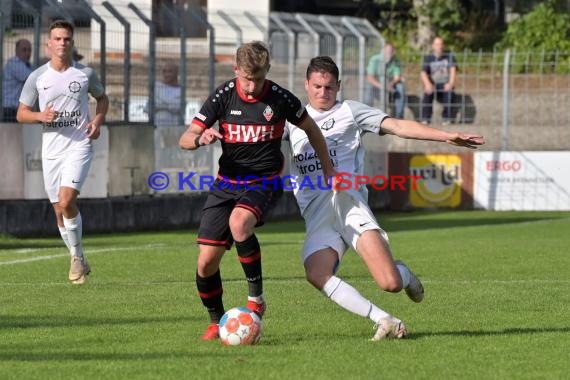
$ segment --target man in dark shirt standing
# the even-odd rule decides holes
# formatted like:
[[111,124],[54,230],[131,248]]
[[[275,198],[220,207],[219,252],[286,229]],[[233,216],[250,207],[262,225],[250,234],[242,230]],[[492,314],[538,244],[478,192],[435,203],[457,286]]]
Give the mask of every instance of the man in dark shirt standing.
[[30,41],[26,39],[21,39],[16,42],[15,49],[15,56],[9,59],[4,67],[3,100],[3,121],[8,122],[16,122],[16,116],[19,105],[19,98],[26,80],[33,70],[30,61],[32,50],[32,46]]
[[[223,255],[235,241],[237,253],[248,283],[248,298],[247,307],[262,317],[266,308],[263,295],[260,245],[254,233],[254,228],[263,224],[264,217],[283,192],[282,183],[279,176],[283,168],[284,158],[280,149],[285,120],[303,129],[321,160],[325,177],[330,179],[335,173],[323,135],[298,98],[288,91],[266,78],[270,65],[269,51],[262,42],[251,42],[241,46],[236,53],[235,78],[224,83],[211,94],[180,139],[181,148],[191,150],[221,140],[222,154],[219,160],[219,172],[203,208],[197,241],[199,246],[196,280],[199,295],[210,316],[210,324],[202,337],[203,341],[219,338],[219,321],[225,312],[222,300],[223,290],[219,267]],[[219,122],[219,132],[210,127]]]
[[430,124],[431,122],[434,94],[438,101],[443,104],[442,125],[448,125],[452,120],[452,113],[451,111],[454,95],[453,91],[456,77],[457,66],[454,54],[444,51],[444,40],[440,37],[435,37],[432,44],[432,54],[425,56],[422,68],[421,78],[424,88],[420,118],[420,121],[425,124]]

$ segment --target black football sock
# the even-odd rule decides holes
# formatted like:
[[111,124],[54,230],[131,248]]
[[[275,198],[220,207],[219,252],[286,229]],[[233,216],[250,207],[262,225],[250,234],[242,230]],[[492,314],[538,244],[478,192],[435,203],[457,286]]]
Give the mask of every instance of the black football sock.
[[223,290],[220,272],[219,269],[214,275],[207,277],[201,277],[196,272],[196,283],[200,298],[203,304],[207,309],[212,323],[218,323],[225,312],[222,299]]
[[238,256],[248,283],[248,288],[249,296],[254,297],[259,297],[263,292],[262,275],[261,258],[260,245],[254,233],[247,239],[241,242],[235,241]]

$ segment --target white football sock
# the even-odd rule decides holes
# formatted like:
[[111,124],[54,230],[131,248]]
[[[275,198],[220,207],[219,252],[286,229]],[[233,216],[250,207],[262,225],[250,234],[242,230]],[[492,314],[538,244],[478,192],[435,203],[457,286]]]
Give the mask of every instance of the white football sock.
[[369,318],[376,323],[382,318],[389,316],[390,315],[373,304],[365,298],[353,287],[336,276],[332,276],[325,284],[322,291],[326,296],[345,309],[360,316]]
[[68,249],[69,251],[71,248],[68,237],[66,228],[58,226],[59,231],[63,241]]
[[83,256],[83,250],[81,245],[82,231],[82,218],[79,212],[76,217],[69,219],[63,217],[64,226],[67,232],[67,235],[70,246],[71,255],[76,256]]
[[256,296],[248,296],[248,301],[253,301],[259,304],[263,303],[264,302],[264,298],[262,293],[261,295],[254,297]]
[[407,288],[409,284],[410,280],[410,273],[407,267],[399,264],[396,264],[396,266],[399,272],[402,279],[403,284],[403,288]]

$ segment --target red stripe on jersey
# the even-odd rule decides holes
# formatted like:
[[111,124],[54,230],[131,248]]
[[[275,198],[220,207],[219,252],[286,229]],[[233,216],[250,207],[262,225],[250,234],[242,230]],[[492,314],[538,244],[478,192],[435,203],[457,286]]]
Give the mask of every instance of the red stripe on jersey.
[[229,183],[233,185],[238,185],[253,184],[261,182],[269,183],[273,183],[274,180],[279,180],[280,176],[279,174],[263,176],[259,176],[253,175],[245,176],[241,179],[235,179],[224,176],[220,174],[217,174],[217,179]]
[[283,134],[285,121],[283,119],[277,123],[272,125],[248,125],[234,124],[225,122],[221,124],[221,128],[222,134],[226,143],[255,143],[259,142],[280,140]]
[[252,207],[244,204],[239,203],[234,207],[240,207],[250,211],[256,216],[258,222],[262,221],[261,220],[261,211],[257,208]]
[[238,256],[240,262],[243,263],[247,264],[260,260],[261,256],[261,253],[259,252],[254,253],[256,254],[246,257],[244,257]]
[[231,244],[227,241],[221,241],[213,240],[202,238],[198,238],[197,241],[198,245],[199,244],[214,246],[224,246],[228,249],[230,249],[231,248]]
[[219,295],[223,293],[223,288],[219,287],[221,288],[219,288],[207,293],[202,292],[198,292],[200,298],[206,299],[214,297]]
[[193,124],[197,124],[198,126],[204,130],[208,128],[206,124],[205,124],[200,120],[196,118],[195,117],[192,121]]

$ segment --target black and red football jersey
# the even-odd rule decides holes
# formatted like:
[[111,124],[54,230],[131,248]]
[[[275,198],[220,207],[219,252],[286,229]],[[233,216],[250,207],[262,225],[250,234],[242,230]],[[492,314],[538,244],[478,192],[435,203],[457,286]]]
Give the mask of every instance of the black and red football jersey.
[[236,77],[219,86],[208,98],[203,105],[199,113],[195,115],[193,121],[205,129],[213,126],[218,121],[220,133],[223,137],[221,144],[223,152],[219,160],[219,175],[231,179],[237,178],[242,180],[246,177],[265,177],[275,175],[282,169],[284,159],[280,149],[285,121],[298,125],[308,114],[301,102],[295,95],[270,80],[266,80],[261,94],[256,99],[247,99],[239,87]]

